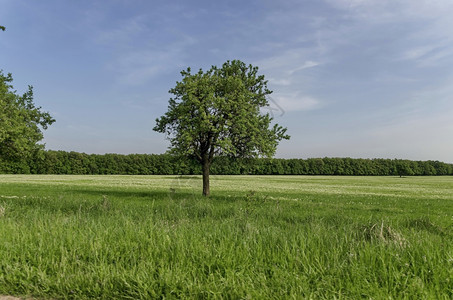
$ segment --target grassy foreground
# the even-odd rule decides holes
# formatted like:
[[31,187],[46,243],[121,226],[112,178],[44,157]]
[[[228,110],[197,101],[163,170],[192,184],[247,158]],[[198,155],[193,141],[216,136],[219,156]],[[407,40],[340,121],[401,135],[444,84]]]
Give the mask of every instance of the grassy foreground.
[[201,198],[201,179],[197,177],[153,176],[62,176],[0,175],[0,294],[46,298],[100,298],[104,299],[195,298],[259,299],[314,298],[366,298],[453,299],[453,177],[320,177],[298,176],[211,176],[212,198]]

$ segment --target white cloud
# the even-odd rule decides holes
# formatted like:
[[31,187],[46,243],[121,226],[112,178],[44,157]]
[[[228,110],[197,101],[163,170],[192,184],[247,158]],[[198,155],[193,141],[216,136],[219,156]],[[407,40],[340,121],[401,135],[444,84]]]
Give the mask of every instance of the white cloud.
[[96,34],[96,42],[98,43],[117,46],[126,44],[136,38],[143,34],[147,29],[144,23],[145,23],[147,17],[141,15],[119,22],[119,26],[112,28],[105,29],[99,30]]
[[313,61],[310,60],[306,61],[301,65],[300,66],[290,70],[287,72],[291,75],[295,73],[296,72],[306,69],[314,67],[320,65],[320,63]]
[[371,20],[376,20],[380,19],[383,21],[396,17],[411,17],[432,18],[442,15],[446,16],[453,8],[453,2],[449,0],[419,0],[415,1],[411,0],[324,0],[334,7],[350,12],[356,17],[367,18]]
[[[283,111],[288,112],[303,111],[307,111],[317,109],[322,106],[321,101],[312,97],[304,95],[298,92],[294,92],[292,93],[277,93],[273,94],[272,98],[278,105]],[[272,108],[272,103],[271,106]]]
[[[114,53],[113,58],[107,63],[107,68],[117,74],[119,83],[127,85],[140,85],[147,82],[153,77],[171,72],[178,72],[181,68],[185,67],[184,60],[187,56],[187,49],[196,43],[196,39],[182,33],[175,33],[166,37],[170,40],[163,42],[159,39],[154,40],[151,38],[147,41],[143,41],[143,36],[152,36],[148,28],[140,23],[141,17],[139,19],[135,18],[126,23],[124,27],[100,33],[100,41],[113,46],[112,52]],[[130,31],[141,38],[135,37],[133,43],[126,42],[131,38]]]
[[268,78],[268,80],[271,84],[281,86],[288,86],[292,85],[293,81],[287,78]]
[[443,59],[453,52],[453,17],[453,1],[448,0],[326,0],[331,6],[340,10],[344,15],[344,19],[349,21],[348,32],[353,36],[358,32],[367,32],[371,35],[375,32],[389,31],[389,43],[399,45],[401,53],[395,53],[397,59],[426,60],[427,65],[441,64]]
[[425,67],[436,66],[442,65],[445,61],[450,61],[453,56],[453,47],[448,47],[448,48],[440,50],[441,49],[435,49],[438,51],[435,51],[430,55],[420,60],[420,65]]
[[[281,69],[274,65],[274,69],[269,69],[269,71],[279,75],[279,77],[273,77],[269,78],[269,82],[276,85],[283,86],[290,86],[294,84],[296,78],[295,73],[299,72],[300,71],[318,66],[320,63],[313,61],[309,60],[304,62],[299,66],[291,69],[284,68],[285,65],[282,60],[282,64]],[[289,61],[288,64],[290,64]]]
[[303,47],[289,49],[283,52],[277,52],[272,55],[257,62],[260,67],[260,69],[265,71],[270,70],[277,70],[282,73],[292,74],[291,73],[295,65],[303,66],[307,66],[307,61],[312,61],[309,57],[313,55],[312,51],[309,48]]
[[130,85],[140,85],[146,82],[152,78],[159,75],[178,68],[182,65],[182,54],[180,50],[176,48],[171,49],[163,49],[135,51],[125,52],[120,55],[115,61],[111,62],[109,68],[118,73],[118,80],[121,84]]
[[437,47],[430,45],[426,46],[421,46],[417,47],[404,51],[404,52],[401,57],[401,59],[406,60],[417,60],[421,58],[434,50]]
[[306,111],[316,109],[321,107],[321,102],[313,97],[307,95],[308,93],[307,88],[311,80],[311,76],[308,70],[314,68],[322,64],[316,58],[315,50],[309,47],[294,47],[282,52],[275,52],[268,57],[261,60],[257,64],[269,80],[269,86],[276,86],[275,92],[272,97],[278,106],[277,111],[281,109],[286,112],[301,111]]

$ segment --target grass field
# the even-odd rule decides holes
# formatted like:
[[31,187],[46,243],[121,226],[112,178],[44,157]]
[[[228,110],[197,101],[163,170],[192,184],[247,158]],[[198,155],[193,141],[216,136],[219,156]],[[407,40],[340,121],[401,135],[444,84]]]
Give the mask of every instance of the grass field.
[[304,298],[453,299],[453,177],[320,177],[298,176],[211,176],[211,198],[201,198],[201,179],[197,177],[153,176],[52,176],[0,175],[0,294],[41,298],[90,298],[113,299],[185,298],[268,299]]

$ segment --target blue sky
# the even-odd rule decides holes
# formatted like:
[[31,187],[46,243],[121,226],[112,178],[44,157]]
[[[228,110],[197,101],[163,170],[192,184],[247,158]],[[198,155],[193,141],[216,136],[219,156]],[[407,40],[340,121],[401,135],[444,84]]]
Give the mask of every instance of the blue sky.
[[169,96],[168,91],[181,78],[179,72],[187,67],[208,69],[211,65],[220,65],[227,60],[239,59],[257,66],[269,81],[276,121],[287,128],[292,140],[280,143],[276,157],[315,157],[401,158],[453,162],[453,30],[453,0],[327,0],[277,1],[200,1],[82,0],[78,1],[48,0],[38,1],[0,0],[0,24],[8,29],[0,34],[0,69],[13,73],[15,88],[22,93],[28,84],[34,85],[35,101],[58,120],[45,133],[46,149],[99,153],[162,153],[169,147],[164,135],[152,132],[156,118],[166,112]]

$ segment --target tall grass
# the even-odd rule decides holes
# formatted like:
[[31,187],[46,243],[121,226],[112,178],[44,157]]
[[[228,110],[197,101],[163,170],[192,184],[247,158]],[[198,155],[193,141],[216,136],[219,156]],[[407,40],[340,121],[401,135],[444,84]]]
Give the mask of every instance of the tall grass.
[[197,195],[201,192],[199,179],[163,176],[20,176],[0,176],[0,294],[49,298],[147,299],[152,298],[275,298],[374,298],[423,298],[452,299],[453,290],[453,178],[313,177],[219,176],[212,179],[213,196],[207,199]]

